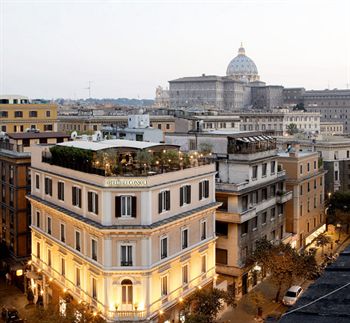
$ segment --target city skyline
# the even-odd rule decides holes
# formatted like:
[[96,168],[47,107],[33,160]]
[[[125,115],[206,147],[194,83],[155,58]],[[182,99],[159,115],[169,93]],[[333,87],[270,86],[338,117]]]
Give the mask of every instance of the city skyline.
[[268,84],[281,85],[288,87],[301,86],[307,89],[347,88],[349,84],[350,46],[346,41],[350,28],[346,12],[350,12],[350,4],[345,1],[310,1],[306,3],[299,1],[222,1],[218,3],[194,1],[187,3],[180,1],[136,1],[129,3],[121,1],[27,1],[11,1],[1,0],[1,17],[0,94],[21,94],[33,98],[87,98],[89,94],[88,86],[91,80],[91,96],[98,98],[109,97],[154,98],[157,85],[167,87],[170,80],[185,76],[214,75],[224,75],[231,59],[235,56],[242,41],[247,54],[256,64],[262,81]]

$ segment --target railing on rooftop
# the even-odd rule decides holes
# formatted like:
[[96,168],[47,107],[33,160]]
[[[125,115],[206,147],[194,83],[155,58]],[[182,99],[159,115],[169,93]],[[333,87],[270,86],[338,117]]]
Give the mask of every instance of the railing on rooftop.
[[18,152],[23,152],[23,145],[14,144],[9,142],[4,141],[0,141],[0,149],[8,150]]

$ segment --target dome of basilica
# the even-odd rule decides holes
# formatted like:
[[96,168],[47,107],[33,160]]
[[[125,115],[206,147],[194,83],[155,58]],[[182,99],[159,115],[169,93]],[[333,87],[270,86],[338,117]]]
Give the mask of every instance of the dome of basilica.
[[227,68],[226,75],[240,81],[247,81],[249,82],[258,81],[259,79],[258,71],[256,66],[252,59],[245,55],[245,50],[241,43],[241,46],[236,57],[232,59]]

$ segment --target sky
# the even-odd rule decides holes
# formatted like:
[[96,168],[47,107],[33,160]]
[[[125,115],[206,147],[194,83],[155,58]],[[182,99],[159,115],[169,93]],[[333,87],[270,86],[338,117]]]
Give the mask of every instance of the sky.
[[282,85],[286,87],[302,86],[307,89],[350,88],[350,0],[263,0],[174,1],[59,0],[0,0],[0,94],[19,94],[34,98],[85,98],[89,97],[88,85],[91,80],[91,96],[98,98],[154,98],[157,85],[168,87],[168,81],[184,76],[215,75],[225,75],[227,66],[236,55],[242,41],[248,55],[256,64],[262,81],[272,85]]

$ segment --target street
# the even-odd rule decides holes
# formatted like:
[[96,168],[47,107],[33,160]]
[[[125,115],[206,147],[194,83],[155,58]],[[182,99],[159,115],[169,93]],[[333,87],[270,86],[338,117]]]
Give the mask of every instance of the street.
[[[224,323],[228,322],[243,323],[256,323],[257,308],[252,303],[249,298],[249,292],[239,300],[235,309],[229,307],[223,313],[218,321]],[[270,278],[267,278],[253,289],[260,292],[264,295],[266,302],[262,305],[263,311],[263,318],[270,314],[280,315],[287,311],[288,307],[283,305],[281,302],[277,303],[274,300],[276,293],[276,287],[272,282]],[[339,253],[345,249],[350,243],[350,237],[343,233],[340,238],[340,243],[334,243],[339,238],[337,233],[328,233],[326,234],[332,237],[333,245],[333,249],[331,249],[331,245],[324,247],[324,254],[334,253],[332,254]],[[305,280],[303,281],[295,281],[295,285],[300,285],[305,290],[307,287],[314,282],[310,280]],[[321,248],[317,248],[316,255],[316,260],[320,265],[323,261],[323,257]],[[285,285],[281,295],[284,295],[285,291],[290,287]],[[312,243],[309,247],[316,247]]]

